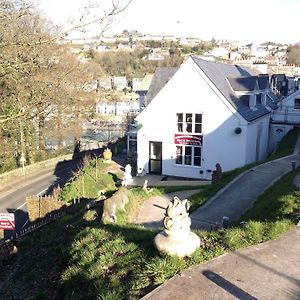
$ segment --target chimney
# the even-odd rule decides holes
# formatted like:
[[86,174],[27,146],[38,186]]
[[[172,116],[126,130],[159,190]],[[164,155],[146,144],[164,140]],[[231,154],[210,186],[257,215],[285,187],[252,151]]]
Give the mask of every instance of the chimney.
[[261,95],[261,104],[264,106],[268,105],[267,104],[267,96],[265,92],[262,92]]
[[252,110],[256,110],[256,94],[251,94],[249,98],[249,108]]

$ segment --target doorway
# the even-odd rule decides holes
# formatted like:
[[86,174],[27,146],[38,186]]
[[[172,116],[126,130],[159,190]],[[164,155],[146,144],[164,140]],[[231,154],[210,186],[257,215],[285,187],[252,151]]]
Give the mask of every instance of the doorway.
[[159,142],[149,141],[149,173],[158,174],[162,174],[162,142]]

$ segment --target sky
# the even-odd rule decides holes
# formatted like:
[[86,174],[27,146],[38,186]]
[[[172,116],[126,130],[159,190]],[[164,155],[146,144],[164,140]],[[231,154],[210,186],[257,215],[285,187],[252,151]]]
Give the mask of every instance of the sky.
[[[208,40],[212,38],[219,39],[228,39],[232,41],[238,40],[244,42],[252,42],[256,43],[270,41],[292,44],[300,42],[299,26],[300,4],[300,0],[184,0],[132,0],[129,6],[122,14],[118,16],[114,24],[106,34],[112,34],[121,33],[124,29],[131,30],[137,30],[144,34],[171,35],[178,37],[196,37]],[[39,0],[40,4],[39,7],[45,17],[66,28],[68,19],[72,16],[78,16],[79,7],[83,8],[86,4],[88,0]],[[95,35],[97,30],[93,29],[88,35]],[[100,0],[107,5],[112,0]],[[102,9],[94,12],[99,15],[103,10]],[[118,0],[121,4],[126,2],[126,0]]]

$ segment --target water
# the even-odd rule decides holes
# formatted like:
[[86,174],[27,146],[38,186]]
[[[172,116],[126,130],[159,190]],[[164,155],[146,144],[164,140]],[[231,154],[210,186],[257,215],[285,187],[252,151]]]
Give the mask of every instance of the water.
[[[91,129],[86,130],[82,135],[80,139],[82,150],[87,150],[99,148],[103,147],[103,145],[108,143],[113,142],[119,138],[124,137],[126,133],[125,130],[117,129],[109,129],[99,129],[95,130]],[[52,138],[47,138],[46,141],[46,148],[50,150],[54,150],[58,149],[58,143],[59,143],[58,139]],[[74,145],[74,136],[69,136],[63,140],[63,144],[66,148]]]
[[124,136],[126,132],[123,130],[118,129],[120,130],[100,129],[96,129],[98,130],[88,130],[84,132],[81,138],[82,143],[83,142],[86,141],[90,141],[107,142],[105,143],[110,142],[115,141],[115,140]]

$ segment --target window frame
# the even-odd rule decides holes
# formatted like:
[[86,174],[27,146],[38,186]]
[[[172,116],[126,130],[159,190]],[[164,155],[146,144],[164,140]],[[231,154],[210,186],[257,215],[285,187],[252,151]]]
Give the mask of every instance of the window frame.
[[[176,166],[193,167],[197,167],[201,168],[202,166],[202,148],[201,146],[193,145],[176,145],[176,151],[175,164]],[[195,149],[199,149],[200,152],[199,155],[195,155]],[[188,148],[192,151],[190,153],[186,154]],[[195,163],[195,159],[199,159],[199,164]],[[179,151],[177,150],[182,149]]]
[[[176,113],[176,123],[177,125],[176,130],[178,133],[182,133],[200,135],[203,133],[203,114],[201,113]],[[199,119],[199,123],[197,120],[197,115]],[[199,129],[200,127],[200,130],[196,130],[198,126]]]
[[[294,109],[300,109],[300,99],[299,98],[295,98],[294,103]],[[296,105],[296,100],[298,102]]]

